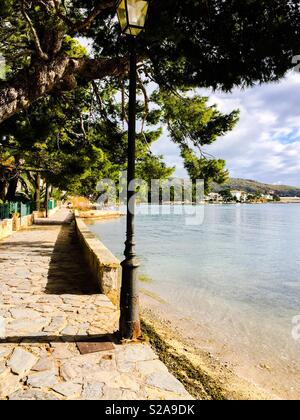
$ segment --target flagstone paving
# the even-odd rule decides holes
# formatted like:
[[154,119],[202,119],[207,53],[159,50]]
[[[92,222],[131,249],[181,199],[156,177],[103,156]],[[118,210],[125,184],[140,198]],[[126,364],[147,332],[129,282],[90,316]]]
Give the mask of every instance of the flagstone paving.
[[106,296],[99,294],[93,285],[77,243],[73,225],[66,209],[61,211],[51,219],[50,224],[41,224],[19,232],[0,242],[0,340],[0,399],[19,400],[50,400],[79,399],[94,400],[103,399],[112,400],[129,399],[191,399],[190,395],[160,361],[148,344],[126,345],[113,344],[113,350],[85,355],[80,355],[75,341],[108,336],[112,337],[118,326],[119,312]]

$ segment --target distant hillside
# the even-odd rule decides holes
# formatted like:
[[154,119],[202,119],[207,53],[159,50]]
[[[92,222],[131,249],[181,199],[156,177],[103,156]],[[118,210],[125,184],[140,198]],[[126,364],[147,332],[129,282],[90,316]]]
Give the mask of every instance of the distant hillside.
[[283,197],[300,197],[300,187],[296,187],[281,185],[273,185],[261,183],[256,181],[236,178],[231,178],[228,182],[222,185],[213,184],[213,191],[216,192],[229,188],[232,190],[242,190],[249,193],[267,193],[271,191],[274,191],[276,195]]

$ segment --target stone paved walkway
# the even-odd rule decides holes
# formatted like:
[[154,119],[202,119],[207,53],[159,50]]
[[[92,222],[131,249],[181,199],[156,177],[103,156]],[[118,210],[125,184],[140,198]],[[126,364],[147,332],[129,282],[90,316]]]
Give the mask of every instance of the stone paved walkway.
[[147,344],[121,346],[115,343],[112,350],[81,356],[75,342],[87,337],[96,339],[105,335],[114,333],[117,329],[119,313],[115,306],[105,296],[98,293],[93,287],[77,244],[72,223],[63,223],[67,215],[67,210],[60,210],[49,225],[42,224],[19,232],[0,242],[0,337],[4,338],[0,342],[0,399],[20,400],[75,399],[106,399],[110,400],[127,399],[187,399],[191,398],[182,385],[167,370]]

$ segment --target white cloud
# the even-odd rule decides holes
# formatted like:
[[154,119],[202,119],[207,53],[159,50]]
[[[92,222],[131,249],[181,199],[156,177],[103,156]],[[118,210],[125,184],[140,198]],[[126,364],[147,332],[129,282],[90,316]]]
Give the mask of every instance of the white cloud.
[[[292,71],[285,79],[278,83],[267,84],[244,90],[236,89],[230,94],[202,91],[206,95],[210,95],[210,103],[216,103],[221,111],[226,112],[239,108],[241,112],[240,122],[233,131],[207,148],[208,152],[219,158],[227,160],[227,166],[232,176],[253,179],[266,182],[287,184],[300,186],[300,110],[299,105],[300,75]],[[180,176],[184,175],[183,165],[180,158],[178,148],[172,144],[166,134],[153,148],[154,152],[164,154],[168,163],[179,165],[177,172]]]

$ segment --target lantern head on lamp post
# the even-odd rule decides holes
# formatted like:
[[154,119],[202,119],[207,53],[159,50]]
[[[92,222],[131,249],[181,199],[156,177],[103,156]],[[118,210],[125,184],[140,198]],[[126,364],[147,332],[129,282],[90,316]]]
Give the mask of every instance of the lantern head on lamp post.
[[137,340],[142,337],[141,329],[139,307],[138,279],[137,272],[139,264],[136,257],[135,242],[135,172],[136,150],[136,128],[137,78],[137,67],[136,38],[144,28],[148,9],[148,1],[140,0],[121,0],[118,4],[118,15],[122,31],[129,38],[130,60],[129,108],[128,117],[128,159],[127,182],[127,229],[124,255],[125,259],[122,263],[122,280],[120,302],[120,321],[119,330],[121,339],[132,341]]
[[148,9],[148,1],[142,0],[120,0],[118,4],[118,16],[121,27],[123,33],[129,35],[136,37],[143,31],[145,25]]

